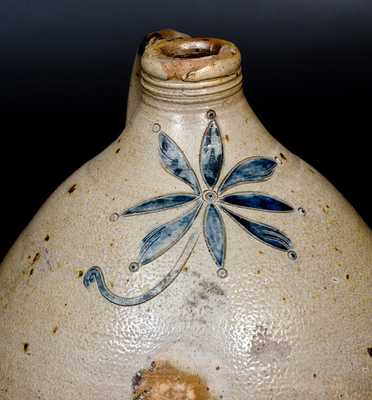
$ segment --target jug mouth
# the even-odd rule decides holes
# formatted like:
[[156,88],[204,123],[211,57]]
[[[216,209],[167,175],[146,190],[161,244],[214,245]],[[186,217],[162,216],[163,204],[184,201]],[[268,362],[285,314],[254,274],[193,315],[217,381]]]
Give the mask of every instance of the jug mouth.
[[222,39],[198,37],[158,39],[153,40],[148,43],[142,56],[141,63],[142,70],[141,75],[142,92],[146,98],[149,96],[158,100],[182,104],[201,103],[223,99],[237,93],[242,88],[241,63],[241,56],[237,47],[232,43]]
[[240,53],[237,47],[232,43],[223,39],[199,37],[193,38],[181,38],[158,40],[148,44],[144,52],[141,63],[143,71],[154,78],[162,80],[177,80],[187,82],[196,82],[209,79],[220,78],[236,73],[240,69],[241,59]]

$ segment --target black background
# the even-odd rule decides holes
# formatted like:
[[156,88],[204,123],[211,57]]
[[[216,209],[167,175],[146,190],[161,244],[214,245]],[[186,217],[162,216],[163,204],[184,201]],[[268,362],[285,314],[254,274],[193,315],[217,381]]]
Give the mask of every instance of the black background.
[[372,221],[368,192],[371,185],[369,147],[372,83],[372,2],[365,0],[277,0],[151,1],[99,0],[0,0],[0,94],[2,235],[0,254],[1,258],[49,194],[72,172],[103,149],[120,134],[124,127],[129,74],[136,49],[144,34],[162,28],[173,28],[191,34],[226,38],[236,43],[242,51],[246,95],[252,107],[265,126],[282,144],[318,169],[346,196],[371,227]]

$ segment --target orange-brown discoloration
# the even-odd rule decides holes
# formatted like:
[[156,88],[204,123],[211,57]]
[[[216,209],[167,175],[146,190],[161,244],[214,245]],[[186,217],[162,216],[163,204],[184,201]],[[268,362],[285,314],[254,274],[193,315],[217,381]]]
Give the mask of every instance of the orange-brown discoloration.
[[141,399],[146,400],[212,400],[216,399],[212,395],[206,383],[202,378],[195,374],[188,373],[180,370],[173,366],[168,362],[152,363],[152,367],[137,374],[133,381],[134,385],[133,392],[133,400]]

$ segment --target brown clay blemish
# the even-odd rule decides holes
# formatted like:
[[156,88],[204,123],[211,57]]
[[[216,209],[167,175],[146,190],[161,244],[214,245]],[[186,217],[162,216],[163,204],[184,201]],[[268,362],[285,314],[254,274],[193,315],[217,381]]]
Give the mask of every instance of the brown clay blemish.
[[34,271],[34,267],[33,269],[32,267],[29,273],[29,276],[32,276]]
[[78,278],[80,278],[84,275],[84,271],[83,270],[79,270],[78,273]]
[[213,400],[210,390],[205,381],[196,374],[189,373],[178,369],[168,362],[158,362],[152,364],[150,368],[140,371],[133,376],[132,383],[133,395],[132,400],[140,399],[145,400]]
[[348,274],[347,273],[345,277],[347,281],[348,280],[350,279],[350,275]]
[[71,194],[76,190],[76,186],[78,185],[74,184],[69,188],[68,193]]
[[52,331],[54,335],[55,333],[56,335],[56,333],[58,330],[58,326],[55,326]]
[[317,374],[315,372],[313,375],[313,378],[316,378],[317,376]]
[[34,257],[32,261],[31,265],[33,265],[38,261],[40,257],[40,253],[38,252],[37,252]]
[[119,153],[121,149],[119,148],[117,148],[115,152],[117,155]]
[[225,137],[226,142],[229,142],[229,135],[226,134]]
[[371,347],[367,349],[367,351],[370,357],[372,357],[372,347]]
[[284,160],[287,161],[287,159],[283,153],[280,153],[280,157]]
[[24,353],[27,353],[29,349],[29,343],[24,343],[23,346]]
[[49,234],[47,234],[44,239],[45,241],[49,241],[50,237]]

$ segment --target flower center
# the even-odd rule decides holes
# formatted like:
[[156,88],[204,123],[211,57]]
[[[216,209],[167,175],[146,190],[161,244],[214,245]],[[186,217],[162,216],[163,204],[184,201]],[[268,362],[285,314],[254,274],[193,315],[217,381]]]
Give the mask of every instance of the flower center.
[[203,199],[211,203],[215,202],[218,198],[218,196],[216,192],[212,190],[207,190],[203,192]]

